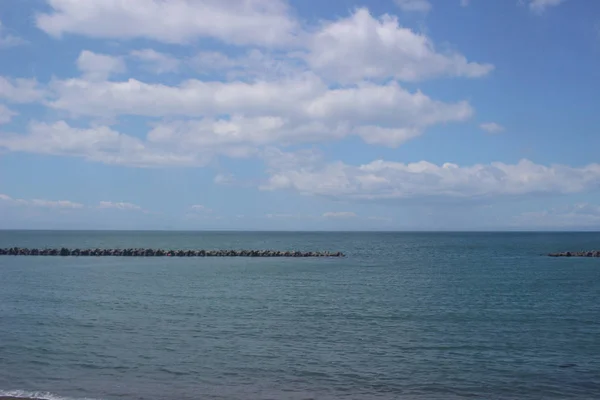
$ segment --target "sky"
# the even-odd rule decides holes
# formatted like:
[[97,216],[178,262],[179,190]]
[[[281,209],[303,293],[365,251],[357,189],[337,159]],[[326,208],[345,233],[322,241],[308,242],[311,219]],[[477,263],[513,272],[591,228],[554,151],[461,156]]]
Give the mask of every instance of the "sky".
[[0,229],[338,230],[599,230],[600,220],[600,1],[578,0],[0,0]]

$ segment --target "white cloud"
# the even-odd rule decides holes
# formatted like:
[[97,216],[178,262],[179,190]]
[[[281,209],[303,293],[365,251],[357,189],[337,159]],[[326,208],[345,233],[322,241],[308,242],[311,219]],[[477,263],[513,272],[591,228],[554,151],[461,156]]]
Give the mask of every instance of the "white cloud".
[[217,184],[224,185],[231,185],[236,183],[237,181],[235,177],[231,174],[222,174],[220,173],[215,176],[213,181]]
[[529,7],[531,11],[537,14],[541,14],[548,8],[557,6],[561,4],[567,0],[530,0],[529,3]]
[[357,217],[356,213],[352,212],[325,212],[323,215],[324,218],[340,218],[342,219],[353,218]]
[[416,81],[443,76],[468,77],[474,78],[486,75],[495,68],[490,64],[482,64],[468,61],[462,54],[450,51],[443,53],[437,51],[432,41],[425,35],[416,33],[408,28],[400,26],[396,17],[386,14],[378,19],[374,18],[365,7],[355,11],[350,17],[326,23],[310,39],[309,50],[306,59],[311,68],[332,80],[346,82],[352,82],[366,78],[378,78],[383,79],[391,77],[404,81]]
[[5,194],[0,194],[0,201],[1,201],[10,205],[26,206],[44,208],[69,209],[79,209],[84,207],[83,204],[78,203],[66,200],[62,200],[54,201],[56,200],[36,199],[16,199],[9,196]]
[[146,67],[155,73],[160,74],[178,71],[181,62],[176,58],[167,54],[158,52],[152,49],[144,49],[142,50],[135,50],[130,53],[130,55],[144,63]]
[[228,43],[240,45],[278,45],[293,42],[298,28],[296,21],[290,17],[287,4],[282,0],[131,0],[124,1],[70,0],[47,0],[53,11],[43,14],[38,14],[36,18],[37,26],[52,36],[59,37],[67,33],[78,34],[98,38],[130,39],[137,38],[146,38],[168,43],[186,44],[203,37],[212,37]]
[[63,121],[59,121],[52,124],[35,122],[31,123],[27,134],[0,134],[0,148],[5,148],[11,151],[67,156],[82,157],[88,160],[112,164],[117,164],[142,167],[164,165],[196,165],[204,163],[192,155],[184,153],[174,154],[159,148],[151,148],[143,141],[137,138],[120,133],[107,127],[96,127],[87,129],[73,128]]
[[244,64],[240,58],[236,59],[217,51],[201,51],[192,58],[191,63],[194,66],[201,72],[213,72],[225,69],[229,70],[237,66],[244,66]]
[[485,131],[489,133],[498,133],[504,131],[504,127],[494,122],[487,122],[489,123],[484,123],[480,124],[480,128]]
[[299,56],[301,54],[276,52],[267,52],[256,49],[251,49],[241,55],[231,56],[220,52],[212,51],[203,51],[196,54],[190,61],[190,65],[203,74],[208,74],[221,76],[228,80],[261,80],[290,79],[307,72],[307,67],[304,62]]
[[12,47],[22,45],[27,43],[27,41],[17,36],[7,33],[6,29],[0,20],[0,49]]
[[592,164],[581,168],[559,165],[543,166],[527,160],[522,160],[516,164],[507,164],[500,162],[462,166],[449,163],[437,165],[424,161],[408,164],[378,160],[364,165],[353,166],[338,162],[326,164],[321,162],[307,163],[303,165],[278,167],[276,163],[270,163],[270,179],[261,188],[266,190],[291,189],[304,194],[325,196],[347,200],[379,200],[434,199],[438,198],[451,199],[490,199],[502,196],[522,196],[538,194],[562,194],[582,192],[600,187],[600,164]]
[[[190,79],[175,85],[143,82],[132,78],[125,81],[106,81],[113,74],[126,71],[123,58],[83,51],[77,61],[84,77],[51,81],[47,105],[72,117],[89,117],[112,120],[125,115],[166,119],[154,122],[146,140],[121,134],[107,127],[76,129],[63,125],[52,125],[53,134],[4,136],[0,145],[13,150],[72,155],[103,162],[137,166],[160,165],[204,165],[216,155],[246,157],[258,154],[264,146],[287,146],[300,143],[317,143],[357,136],[368,144],[396,147],[420,135],[430,126],[468,120],[474,113],[467,101],[440,102],[418,91],[410,92],[394,81],[384,84],[362,81],[366,78],[385,79],[391,77],[411,82],[439,76],[483,76],[494,66],[469,62],[457,52],[439,52],[428,37],[399,26],[397,19],[388,15],[376,19],[363,7],[345,18],[302,31],[294,45],[277,49],[251,48],[230,54],[200,52],[190,60],[179,60],[149,48],[130,52],[129,57],[137,59],[158,73],[175,71],[184,61],[198,69],[225,78],[208,81]],[[277,27],[278,18],[285,18],[294,34],[300,32],[285,3],[278,0],[175,0],[171,2],[131,0],[123,3],[62,0],[49,0],[53,12],[37,16],[39,26],[50,34],[77,33],[95,37],[148,38],[170,42],[185,43],[192,38],[210,36],[230,43],[259,45],[267,43],[265,26]],[[38,138],[54,142],[45,149],[36,150],[30,139]],[[258,31],[251,34],[243,30],[254,26],[249,15],[262,20]],[[278,34],[284,45],[289,45],[286,29]],[[73,137],[81,132],[78,148],[73,148]],[[217,29],[215,20],[201,22],[223,16]],[[332,79],[346,84],[332,86]],[[105,20],[113,21],[108,29]]]
[[126,202],[118,202],[104,201],[100,201],[97,207],[97,208],[104,209],[115,209],[120,210],[137,211],[141,211],[142,209],[140,206],[132,203]]
[[[480,77],[487,74],[493,69],[493,65],[470,62],[462,54],[452,51],[438,52],[430,38],[399,25],[397,18],[386,14],[379,18],[374,18],[366,8],[357,9],[347,18],[325,22],[317,29],[307,26],[303,27],[291,17],[286,3],[282,0],[176,0],[168,2],[156,0],[132,0],[120,4],[113,0],[101,2],[62,0],[48,0],[55,12],[38,16],[38,26],[49,33],[58,36],[65,32],[79,33],[95,37],[128,38],[145,37],[168,42],[184,43],[194,38],[208,36],[230,43],[245,45],[282,45],[286,52],[276,57],[252,48],[245,56],[232,58],[221,53],[201,52],[192,62],[200,69],[226,68],[235,70],[245,66],[244,72],[254,74],[276,73],[288,75],[299,70],[299,58],[304,58],[313,69],[331,79],[347,82],[368,78],[394,78],[407,81],[415,81],[442,76]],[[396,0],[404,10],[424,11],[431,6],[426,0]],[[174,62],[148,50],[137,56],[157,59],[174,69]]]
[[21,78],[13,79],[7,78],[0,76],[0,99],[4,99],[10,102],[19,103],[27,103],[36,102],[42,100],[46,94],[44,89],[40,88],[36,80],[32,79],[25,79]]
[[409,12],[422,12],[426,13],[430,11],[432,7],[431,3],[427,0],[393,0],[396,4],[402,11]]
[[363,83],[355,87],[329,90],[313,100],[307,105],[307,115],[312,118],[324,118],[350,121],[358,125],[381,125],[393,128],[421,128],[443,122],[460,121],[467,119],[472,115],[473,111],[469,104],[464,101],[452,104],[444,103],[433,100],[419,91],[411,93],[394,83],[381,86],[367,83]]
[[0,124],[9,123],[12,119],[12,117],[18,115],[17,113],[11,110],[5,106],[1,104],[0,105]]
[[[442,123],[463,121],[471,117],[473,110],[467,102],[445,103],[433,100],[419,91],[412,93],[395,83],[384,85],[364,83],[351,87],[330,89],[314,75],[309,74],[295,79],[272,82],[261,81],[250,83],[238,81],[229,82],[189,80],[177,86],[144,83],[131,79],[125,82],[94,82],[76,79],[54,82],[56,98],[50,103],[51,107],[68,111],[75,115],[109,117],[118,115],[207,117],[199,120],[158,123],[149,136],[152,142],[170,143],[182,147],[190,145],[245,144],[288,143],[337,139],[350,135],[358,135],[366,142],[394,147],[420,134],[428,127]],[[216,119],[212,117],[225,114],[231,117]],[[236,148],[234,154],[243,150]]]
[[330,139],[332,134],[327,127],[318,124],[306,125],[297,125],[280,117],[267,116],[263,117],[249,118],[235,116],[228,119],[208,119],[196,121],[180,121],[169,123],[159,123],[148,135],[149,141],[163,147],[171,147],[176,151],[186,150],[191,151],[206,151],[216,154],[223,154],[230,157],[241,158],[259,154],[261,147],[275,143],[285,144],[297,143],[305,141],[320,141]]
[[[277,131],[269,131],[269,125],[277,126],[278,120],[269,118],[239,119],[220,120],[167,123],[159,123],[150,131],[145,139],[139,138],[121,133],[106,126],[96,126],[88,128],[74,128],[64,121],[59,121],[51,124],[36,122],[31,123],[26,134],[0,133],[0,147],[15,152],[23,152],[63,156],[80,157],[90,161],[138,167],[167,166],[204,166],[216,156],[223,155],[236,158],[262,154],[261,148],[271,142],[276,142],[279,137]],[[218,175],[214,182],[221,184],[233,184],[237,181],[230,176]]]
[[373,144],[384,145],[390,147],[396,147],[411,139],[415,138],[422,133],[419,129],[414,127],[410,128],[387,128],[376,126],[361,126],[354,129],[354,133],[361,137],[367,144]]
[[[260,145],[275,141],[281,133],[280,129],[284,127],[286,123],[282,118],[269,116],[249,118],[235,116],[229,119],[209,119],[160,123],[148,134],[148,139],[152,142],[160,143],[164,145],[176,143],[185,148],[192,146],[197,148],[204,147],[228,146],[249,144],[254,145]],[[238,152],[252,152],[252,149],[239,147]],[[231,150],[236,151],[232,146]]]
[[75,114],[97,116],[133,115],[158,117],[171,116],[194,116],[217,115],[229,113],[243,113],[251,115],[258,115],[269,113],[291,112],[326,89],[316,77],[299,77],[292,80],[276,82],[257,82],[249,83],[238,81],[234,82],[204,81],[193,79],[185,81],[176,86],[146,83],[133,79],[122,82],[92,82],[80,79],[71,79],[63,81],[55,81],[52,86],[56,95],[56,100],[50,103],[51,107],[68,111]]
[[286,170],[301,169],[307,166],[316,165],[323,161],[323,156],[320,151],[313,149],[308,149],[291,152],[286,152],[274,147],[268,147],[262,152],[261,156],[263,160],[269,168]]
[[94,80],[104,80],[114,74],[124,73],[126,70],[125,62],[119,57],[108,55],[94,53],[85,49],[80,54],[77,60],[78,69],[83,72],[85,79]]
[[466,7],[470,4],[470,0],[460,0],[460,3],[461,7]]

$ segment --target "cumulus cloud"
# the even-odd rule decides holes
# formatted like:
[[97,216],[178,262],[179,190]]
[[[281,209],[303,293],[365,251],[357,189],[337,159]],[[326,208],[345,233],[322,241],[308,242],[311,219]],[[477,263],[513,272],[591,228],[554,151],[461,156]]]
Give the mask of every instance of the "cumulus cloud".
[[179,69],[180,61],[176,58],[167,54],[158,52],[152,49],[144,49],[140,50],[135,50],[130,53],[130,56],[138,60],[144,64],[146,68],[158,74],[173,72],[175,72]]
[[84,207],[83,204],[78,203],[66,200],[58,200],[36,199],[25,199],[13,198],[5,194],[0,194],[0,202],[11,205],[24,206],[36,207],[43,208],[66,209],[80,209]]
[[126,202],[118,202],[104,201],[100,201],[97,207],[97,208],[102,209],[115,209],[119,210],[138,211],[143,210],[141,209],[143,208],[138,205],[132,203]]
[[318,78],[311,74],[293,79],[271,82],[260,81],[251,83],[237,81],[231,82],[188,80],[176,86],[144,83],[133,79],[123,82],[94,82],[78,79],[54,82],[53,86],[57,98],[49,104],[54,108],[69,111],[75,114],[93,116],[135,115],[156,117],[175,116],[198,117],[228,114],[241,114],[249,116],[279,115],[308,118],[332,118],[367,122],[407,120],[416,114],[415,122],[425,125],[438,122],[440,118],[445,122],[448,118],[461,120],[471,115],[472,109],[466,101],[455,103],[445,103],[433,100],[419,91],[412,93],[393,82],[385,85],[362,83],[349,87],[330,89]]
[[0,99],[4,99],[10,102],[17,103],[30,103],[40,101],[45,97],[46,93],[45,89],[41,87],[35,79],[27,79],[21,78],[13,79],[0,76]]
[[377,201],[385,200],[436,199],[482,199],[487,200],[502,197],[535,195],[536,194],[562,194],[583,192],[600,187],[600,164],[592,164],[582,167],[573,167],[561,165],[543,166],[524,159],[514,165],[498,162],[465,166],[448,163],[437,165],[424,161],[408,164],[378,160],[367,164],[354,166],[339,162],[330,163],[320,162],[294,167],[278,167],[276,163],[270,164],[270,178],[261,188],[265,190],[290,189],[309,195],[317,195],[346,200]]
[[192,57],[189,63],[195,70],[202,74],[209,74],[220,77],[227,80],[234,80],[238,79],[243,81],[264,80],[289,79],[307,72],[308,68],[301,58],[299,53],[265,51],[257,49],[250,49],[244,53],[233,56],[216,51],[201,51]]
[[415,138],[421,134],[421,130],[415,127],[395,128],[388,128],[377,126],[361,126],[354,128],[353,132],[364,140],[368,144],[373,144],[384,145],[390,147],[396,147],[411,139]]
[[567,0],[529,0],[529,7],[531,11],[537,14],[543,14],[546,9],[551,7],[555,7],[565,2]]
[[0,124],[2,124],[7,123],[11,121],[13,117],[17,115],[17,113],[11,110],[5,106],[1,104],[0,105]]
[[81,157],[91,161],[141,167],[167,165],[198,165],[204,162],[191,154],[185,153],[174,154],[159,148],[153,148],[138,138],[123,134],[104,126],[86,129],[74,128],[62,120],[51,124],[35,122],[30,124],[27,134],[14,134],[0,133],[0,147],[16,152],[23,152],[64,156]]
[[[318,78],[311,74],[293,79],[273,82],[260,81],[251,83],[239,81],[230,82],[189,80],[177,86],[145,83],[131,79],[125,82],[96,82],[74,79],[54,83],[56,98],[49,103],[51,107],[80,115],[107,117],[119,115],[133,115],[155,117],[198,117],[202,119],[158,123],[149,136],[150,141],[177,144],[181,146],[215,144],[244,144],[287,143],[339,139],[349,135],[357,135],[368,143],[394,147],[422,133],[428,127],[442,123],[464,121],[472,116],[473,110],[468,102],[445,103],[431,99],[420,91],[410,92],[394,82],[384,85],[363,83],[350,87],[330,89]],[[214,118],[221,115],[230,115],[225,118]]]
[[396,4],[402,11],[409,12],[422,12],[426,13],[430,11],[432,7],[431,3],[427,0],[393,0]]
[[[333,21],[325,21],[318,27],[303,26],[292,17],[286,3],[282,0],[181,0],[166,2],[158,0],[132,0],[125,3],[60,0],[48,0],[54,11],[37,16],[37,25],[51,35],[59,36],[67,32],[97,37],[124,38],[143,37],[173,43],[185,43],[197,37],[212,37],[228,43],[249,46],[279,45],[286,50],[281,57],[266,56],[260,50],[252,49],[245,56],[235,58],[216,52],[201,52],[192,62],[200,68],[237,68],[245,65],[245,72],[265,70],[281,73],[297,70],[297,59],[303,58],[309,67],[331,79],[347,82],[365,78],[394,78],[407,81],[416,81],[441,76],[479,77],[487,74],[494,68],[490,64],[471,62],[458,52],[439,52],[431,39],[399,25],[397,18],[387,14],[376,19],[366,8],[358,8],[348,17]],[[138,57],[160,63],[168,69],[175,68],[175,61],[150,49],[135,53]],[[396,0],[402,9],[412,11],[426,11],[431,7],[427,0]]]
[[[158,74],[175,71],[184,63],[211,74],[211,80],[189,79],[176,84],[150,83],[131,78],[123,81],[107,80],[127,70],[123,57],[82,51],[76,62],[83,76],[69,79],[53,79],[46,92],[41,92],[34,81],[0,79],[0,95],[12,101],[33,101],[45,99],[44,104],[71,117],[86,117],[114,121],[123,115],[154,118],[146,138],[125,135],[107,126],[73,127],[66,122],[32,123],[25,134],[0,133],[0,146],[7,150],[82,157],[92,161],[133,166],[205,165],[216,156],[247,157],[259,155],[268,146],[284,147],[304,143],[319,143],[354,136],[371,145],[396,147],[423,134],[431,126],[468,120],[475,112],[466,100],[440,102],[418,90],[409,92],[395,80],[415,81],[442,76],[478,77],[489,73],[494,66],[469,61],[458,52],[439,52],[428,37],[401,26],[394,16],[375,17],[365,8],[355,9],[349,16],[312,27],[304,26],[292,17],[286,3],[281,0],[179,0],[167,2],[156,0],[132,0],[123,3],[61,0],[48,0],[51,11],[37,15],[37,25],[51,35],[76,34],[99,38],[147,38],[170,43],[188,43],[195,38],[208,37],[248,48],[228,54],[203,51],[188,60],[180,60],[150,48],[135,50],[127,55]],[[402,7],[415,9],[422,6],[423,0],[403,0]]]
[[326,89],[316,77],[299,78],[291,80],[276,82],[257,82],[249,83],[238,81],[234,82],[204,81],[193,79],[185,81],[175,86],[147,83],[132,79],[121,82],[92,82],[81,79],[72,79],[54,82],[52,86],[57,98],[50,103],[51,107],[68,111],[77,115],[100,116],[132,115],[156,117],[175,116],[199,117],[209,115],[218,115],[232,113],[244,113],[248,115],[256,115],[287,112],[293,112],[301,103],[306,102]]
[[[470,60],[458,51],[443,51],[426,35],[402,26],[392,15],[373,16],[366,7],[353,10],[348,16],[307,27],[293,18],[284,0],[160,0],[100,1],[48,0],[51,11],[37,15],[37,26],[51,35],[77,34],[95,38],[150,39],[167,43],[186,44],[207,36],[238,47],[227,53],[201,51],[185,61],[147,47],[119,57],[83,50],[76,62],[83,76],[69,79],[55,79],[43,90],[34,80],[0,78],[0,99],[21,103],[40,101],[52,109],[72,117],[109,118],[132,116],[152,118],[146,137],[125,134],[108,126],[77,127],[65,121],[31,123],[24,133],[0,133],[0,150],[80,157],[90,161],[139,167],[162,166],[204,166],[217,156],[237,157],[260,157],[266,162],[270,178],[263,189],[292,189],[302,193],[354,200],[406,199],[432,197],[459,198],[540,193],[574,193],[598,184],[598,165],[577,168],[538,165],[526,160],[513,164],[496,163],[467,166],[422,162],[406,164],[380,160],[357,166],[339,162],[326,163],[314,152],[287,153],[279,149],[301,144],[315,144],[355,137],[370,145],[396,147],[423,134],[429,127],[468,120],[475,113],[470,103],[461,99],[439,101],[418,90],[407,90],[401,82],[414,82],[443,77],[479,78],[489,74],[495,68],[490,64]],[[158,74],[177,71],[185,64],[210,75],[210,80],[190,79],[174,83],[144,82],[136,79],[112,80],[115,74],[126,72],[125,57]],[[404,11],[427,11],[432,7],[426,0],[395,0]],[[132,203],[101,202],[98,208],[138,209]],[[214,183],[229,184],[238,182],[232,175],[218,174]],[[481,129],[494,132],[503,128],[492,122],[481,124]],[[345,212],[331,212],[325,217],[341,217]]]
[[504,131],[504,127],[497,123],[493,122],[487,122],[489,123],[484,123],[480,124],[480,128],[485,131],[489,133],[499,133],[503,131]]
[[80,54],[77,60],[77,65],[79,69],[83,73],[85,78],[91,80],[105,80],[113,74],[125,73],[126,69],[125,63],[120,57],[103,54],[98,54],[84,49]]
[[465,56],[455,52],[438,52],[431,39],[399,25],[397,18],[386,14],[379,18],[373,17],[367,8],[359,8],[349,17],[326,23],[310,38],[309,49],[306,59],[312,69],[332,80],[347,82],[351,82],[363,79],[383,79],[391,77],[399,80],[413,82],[443,76],[466,77],[474,78],[486,75],[495,68],[490,64],[482,64],[468,61]]
[[56,38],[66,34],[78,34],[96,38],[128,39],[141,38],[151,39],[167,43],[185,44],[204,37],[216,38],[230,44],[243,45],[261,45],[266,46],[287,44],[294,41],[298,27],[296,21],[290,17],[287,3],[282,0],[175,0],[168,1],[154,0],[101,1],[91,0],[47,0],[52,11],[36,15],[37,27]]

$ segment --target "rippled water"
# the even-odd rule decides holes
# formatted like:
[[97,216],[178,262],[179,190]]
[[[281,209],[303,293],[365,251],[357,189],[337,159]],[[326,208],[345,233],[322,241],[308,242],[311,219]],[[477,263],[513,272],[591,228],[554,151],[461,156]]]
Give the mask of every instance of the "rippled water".
[[115,247],[260,248],[344,251],[347,259],[163,258],[108,258],[0,257],[0,395],[108,399],[465,399],[600,399],[600,259],[544,258],[544,252],[600,248],[600,234],[581,234],[287,233],[55,232],[0,232],[0,247]]

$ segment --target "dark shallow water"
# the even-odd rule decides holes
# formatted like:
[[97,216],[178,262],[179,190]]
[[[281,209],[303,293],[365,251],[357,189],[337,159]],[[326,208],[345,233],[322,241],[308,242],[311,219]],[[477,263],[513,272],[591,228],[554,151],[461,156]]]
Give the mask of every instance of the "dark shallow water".
[[343,259],[277,259],[229,258],[195,259],[109,258],[0,257],[0,395],[54,398],[131,399],[600,399],[600,259],[553,259],[542,255],[554,251],[600,248],[600,234],[472,233],[184,233],[153,232],[0,232],[0,247],[97,247],[262,248],[343,251],[349,256]]

